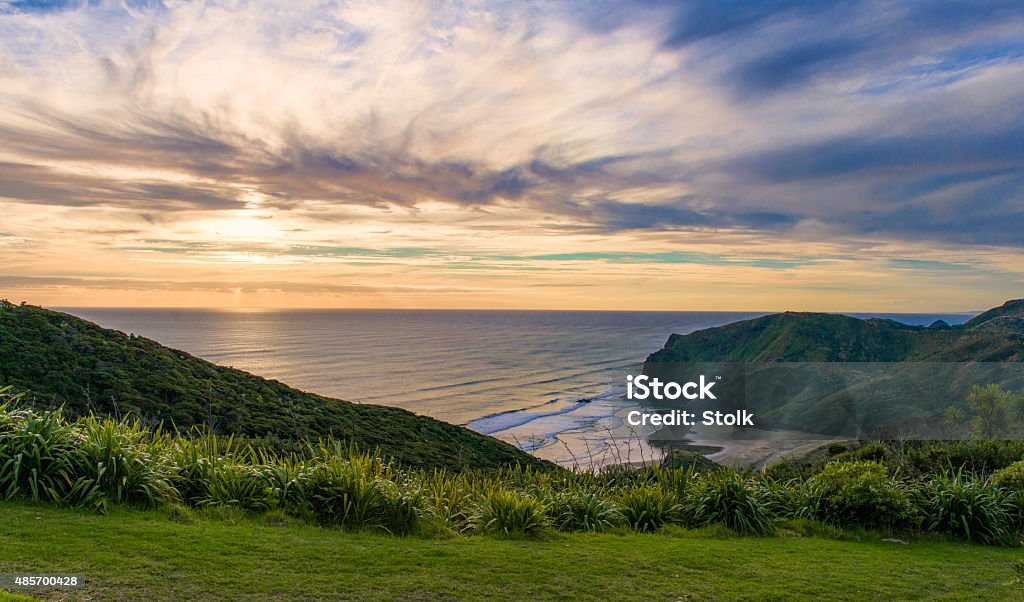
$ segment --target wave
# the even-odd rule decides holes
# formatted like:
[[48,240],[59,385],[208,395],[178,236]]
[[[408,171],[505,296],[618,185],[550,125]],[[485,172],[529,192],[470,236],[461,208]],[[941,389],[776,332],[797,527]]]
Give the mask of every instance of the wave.
[[[491,435],[519,428],[543,419],[569,414],[597,402],[616,398],[623,394],[623,387],[613,387],[591,397],[582,397],[566,399],[556,398],[539,405],[494,413],[475,419],[463,424],[467,428],[486,435]],[[544,435],[553,436],[581,425],[583,421],[576,421],[572,423],[565,423],[565,428],[557,429]],[[556,406],[552,409],[543,410],[552,406]]]

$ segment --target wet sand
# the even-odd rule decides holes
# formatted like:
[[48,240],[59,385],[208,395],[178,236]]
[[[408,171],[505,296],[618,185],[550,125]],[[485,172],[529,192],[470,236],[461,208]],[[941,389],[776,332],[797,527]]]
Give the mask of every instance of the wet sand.
[[615,465],[630,465],[635,466],[655,464],[659,463],[664,454],[661,447],[650,442],[649,438],[656,430],[650,427],[631,427],[626,424],[625,416],[632,408],[619,409],[605,424],[614,425],[595,430],[591,427],[586,429],[571,430],[558,433],[557,440],[531,451],[533,455],[556,463],[567,468],[577,468],[583,470],[600,470]]
[[739,429],[731,427],[718,427],[697,425],[692,428],[678,447],[710,447],[719,448],[718,452],[702,454],[720,465],[762,468],[778,460],[802,455],[831,442],[848,441],[849,437],[836,437],[815,433],[785,430]]
[[842,437],[788,430],[774,430],[696,425],[692,427],[630,427],[625,422],[625,416],[632,408],[622,408],[605,423],[616,426],[595,429],[591,427],[559,432],[556,437],[530,450],[533,455],[556,463],[564,467],[585,470],[599,470],[616,465],[640,466],[659,463],[667,450],[680,448],[694,451],[721,465],[760,468],[785,458],[798,457],[831,442],[849,441],[849,437]]

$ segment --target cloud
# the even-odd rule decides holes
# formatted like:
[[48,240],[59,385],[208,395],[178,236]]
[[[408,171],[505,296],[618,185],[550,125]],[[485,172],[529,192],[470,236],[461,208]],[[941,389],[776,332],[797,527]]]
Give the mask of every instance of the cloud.
[[96,205],[166,211],[201,208],[210,209],[241,208],[245,203],[225,195],[226,189],[214,186],[187,185],[151,180],[127,180],[91,175],[74,174],[42,166],[0,162],[0,197],[29,203],[77,207]]
[[[11,2],[0,5],[0,202],[5,212],[5,249],[20,244],[24,273],[53,275],[31,259],[61,253],[46,232],[88,232],[78,252],[108,266],[143,253],[205,262],[214,251],[320,264],[358,249],[365,260],[452,266],[468,257],[528,257],[589,252],[606,264],[644,259],[665,268],[659,257],[729,257],[728,245],[784,246],[819,269],[808,248],[888,249],[893,256],[929,245],[937,252],[989,254],[991,246],[1017,253],[1024,244],[1024,110],[1019,101],[1024,92],[1024,11],[1017,2],[859,1],[838,4],[797,0],[579,3],[447,2],[119,2]],[[197,269],[192,282],[214,276]]]
[[212,281],[192,281],[59,277],[15,276],[0,276],[0,288],[71,288],[87,290],[144,291],[198,291],[212,293],[224,293],[245,294],[275,292],[298,294],[368,294],[421,292],[440,293],[462,293],[474,289],[451,287],[342,285],[288,281],[242,281],[234,282]]
[[[871,77],[928,62],[941,69],[936,63],[966,63],[1020,53],[1019,37],[1015,31],[1024,12],[1017,3],[1008,0],[986,3],[915,1],[896,4],[864,0],[840,3],[811,0],[772,0],[754,3],[737,3],[700,0],[665,4],[666,11],[672,15],[664,43],[670,48],[692,47],[719,66],[723,81],[744,96],[754,97],[804,85],[817,78],[843,82],[853,77]],[[979,45],[1001,48],[987,57]],[[729,51],[720,61],[714,59],[728,45]]]

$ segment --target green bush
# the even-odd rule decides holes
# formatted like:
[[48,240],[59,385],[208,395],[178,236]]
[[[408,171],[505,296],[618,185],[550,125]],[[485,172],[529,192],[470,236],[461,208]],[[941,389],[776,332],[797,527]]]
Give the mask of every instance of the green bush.
[[876,462],[884,462],[888,457],[888,451],[886,447],[883,443],[877,441],[873,441],[866,444],[862,447],[850,453],[850,457],[856,460]]
[[675,522],[681,518],[682,507],[676,494],[660,485],[636,484],[626,488],[619,498],[620,511],[626,524],[633,530],[644,532],[652,532],[657,530],[665,524]]
[[17,497],[27,497],[35,501],[62,501],[69,492],[73,484],[69,464],[76,445],[73,428],[65,422],[59,410],[37,413],[26,410],[16,410],[4,408],[5,418],[0,425],[0,494],[5,500]]
[[553,521],[556,528],[561,531],[586,531],[597,532],[604,531],[621,523],[623,519],[622,515],[615,505],[597,492],[581,490],[569,490],[556,495],[549,509]]
[[278,457],[261,454],[263,474],[267,487],[267,503],[273,508],[281,509],[298,514],[309,516],[304,510],[308,510],[306,488],[309,481],[309,472],[311,468],[306,460],[293,456]]
[[443,469],[435,469],[426,482],[426,494],[430,501],[434,514],[440,522],[454,531],[459,532],[467,530],[470,526],[472,499],[472,492],[460,476],[452,475]]
[[176,499],[178,494],[173,485],[174,471],[169,460],[170,439],[164,433],[152,432],[135,421],[119,421],[90,417],[78,420],[74,434],[76,442],[75,451],[69,455],[70,470],[76,479],[68,498],[71,502],[91,506],[105,512],[114,504],[139,504],[151,506]]
[[[494,533],[504,536],[535,535],[550,527],[565,531],[603,531],[622,525],[638,531],[656,531],[667,525],[684,525],[759,535],[774,531],[777,519],[786,519],[786,533],[795,534],[820,523],[852,529],[911,527],[984,543],[1001,543],[1019,537],[1024,515],[1024,461],[1010,465],[986,480],[963,469],[909,485],[875,462],[851,461],[845,452],[810,478],[781,478],[723,469],[701,474],[692,468],[620,467],[607,471],[538,471],[526,468],[454,473],[401,469],[377,457],[330,439],[315,450],[280,456],[257,451],[234,440],[197,432],[172,436],[136,422],[85,417],[68,423],[60,413],[19,409],[0,391],[0,495],[91,506],[103,511],[118,504],[166,505],[169,514],[187,522],[210,516],[233,520],[255,510],[277,524],[292,516],[346,529],[375,529],[398,535],[429,531]],[[1015,453],[1015,447],[999,441],[991,445],[932,444],[907,447],[918,459],[933,453],[945,458],[968,451],[1001,461]]]
[[998,488],[979,478],[971,478],[958,471],[953,473],[937,476],[922,485],[915,496],[917,505],[923,517],[923,528],[928,531],[945,533],[983,543],[998,543],[1006,537],[1011,526],[1011,498]]
[[389,508],[383,485],[375,469],[367,459],[345,457],[338,453],[330,453],[321,458],[310,472],[309,480],[306,486],[307,496],[305,502],[318,521],[326,525],[335,525],[350,529],[380,526]]
[[844,444],[837,442],[832,442],[827,447],[827,453],[831,456],[836,456],[842,453],[849,452],[848,447]]
[[750,478],[737,471],[726,470],[709,474],[698,480],[697,484],[691,489],[686,501],[688,513],[698,525],[721,524],[736,532],[743,534],[763,535],[774,531],[773,515],[760,496],[757,487]]
[[1024,493],[1024,460],[1016,462],[1005,468],[996,471],[992,476],[992,482],[993,484],[1009,491],[1019,492]]
[[182,501],[191,505],[196,505],[209,498],[209,485],[215,472],[223,461],[224,455],[231,455],[232,439],[221,439],[212,434],[189,437],[181,437],[176,440],[170,454],[170,460],[175,472],[174,483]]
[[401,536],[411,534],[417,530],[428,508],[427,495],[422,486],[408,484],[404,486],[384,480],[383,485],[386,504],[383,509],[379,526],[392,535]]
[[769,512],[773,515],[781,518],[799,516],[801,506],[805,498],[802,494],[802,481],[796,478],[774,478],[764,473],[755,482],[759,497]]
[[208,476],[208,480],[205,484],[206,494],[198,501],[198,505],[212,505],[231,506],[253,511],[264,511],[272,506],[272,489],[266,474],[262,467],[244,461],[220,460]]
[[[798,462],[788,459],[784,459],[766,466],[763,472],[764,476],[777,481],[803,480],[816,473],[818,468],[813,464],[808,462]],[[844,454],[838,457],[842,457],[848,454]]]
[[812,477],[806,482],[801,512],[806,517],[813,517],[842,526],[856,525],[870,527],[889,527],[900,526],[910,517],[911,511],[908,494],[897,480],[891,476],[885,466],[874,462],[834,462],[826,465],[822,471]]
[[713,471],[705,467],[701,468],[690,466],[689,467],[671,468],[651,467],[652,472],[651,477],[647,482],[657,483],[675,494],[680,500],[684,498],[688,490],[697,480],[700,475]]
[[1009,499],[1012,504],[1011,513],[1013,522],[1018,526],[1024,526],[1024,459],[993,473],[991,480],[992,484],[1009,493]]
[[496,534],[507,537],[514,536],[535,536],[549,527],[545,504],[533,496],[525,495],[500,486],[483,494],[477,503],[476,508],[470,522],[473,529],[479,533]]
[[967,474],[988,475],[1024,459],[1024,440],[999,440],[985,439],[927,443],[916,449],[911,449],[906,462],[909,468],[923,474],[932,474],[961,469]]

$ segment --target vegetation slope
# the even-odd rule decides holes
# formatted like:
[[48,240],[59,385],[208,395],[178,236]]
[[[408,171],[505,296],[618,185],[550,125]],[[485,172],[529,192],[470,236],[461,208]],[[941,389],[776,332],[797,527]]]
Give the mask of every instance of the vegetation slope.
[[117,417],[134,416],[153,426],[159,423],[185,430],[198,425],[218,433],[243,435],[263,447],[281,450],[294,449],[298,443],[331,436],[367,449],[379,449],[381,453],[406,465],[428,468],[492,468],[511,465],[546,467],[550,465],[497,439],[398,408],[348,402],[309,393],[240,370],[219,366],[145,338],[105,328],[74,316],[29,305],[15,305],[5,301],[0,302],[0,385],[10,385],[19,391],[27,391],[26,400],[43,407],[62,405],[69,415],[92,413]]
[[672,334],[662,349],[649,356],[648,362],[887,362],[910,361],[951,362],[1018,362],[1024,360],[1024,299],[1009,301],[1002,306],[983,313],[963,325],[932,327],[912,326],[888,319],[861,319],[839,314],[799,312],[785,312],[701,330],[686,335]]
[[890,319],[860,319],[840,314],[785,312],[701,330],[686,335],[672,334],[663,348],[647,357],[645,372],[658,375],[689,370],[708,371],[707,363],[716,364],[716,374],[743,375],[721,385],[718,390],[731,392],[732,398],[743,398],[744,407],[756,413],[758,427],[783,428],[854,437],[885,438],[946,438],[957,434],[946,430],[946,411],[952,406],[966,410],[970,391],[974,385],[998,385],[1012,392],[1024,388],[1024,300],[1015,300],[985,312],[962,325],[952,326],[939,322],[930,327],[907,325]]

